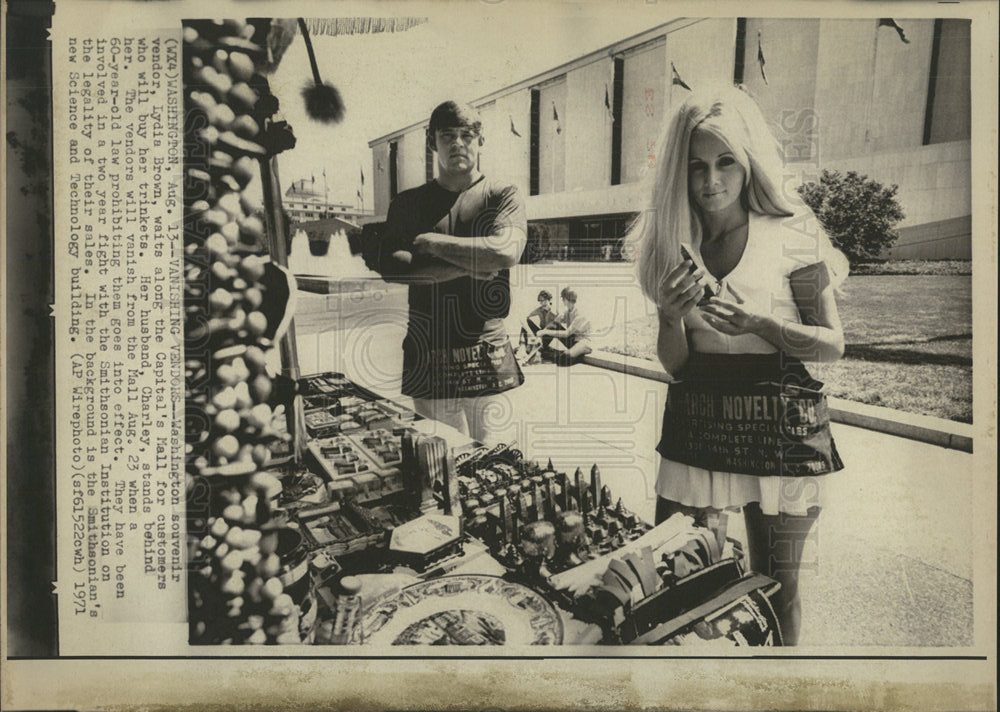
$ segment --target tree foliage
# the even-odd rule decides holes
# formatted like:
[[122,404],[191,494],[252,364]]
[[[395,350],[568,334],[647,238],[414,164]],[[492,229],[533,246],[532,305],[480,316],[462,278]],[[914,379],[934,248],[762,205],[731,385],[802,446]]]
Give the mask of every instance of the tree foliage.
[[894,184],[888,187],[854,171],[843,173],[823,169],[819,183],[808,182],[798,187],[798,191],[803,200],[813,211],[835,245],[844,252],[852,264],[873,260],[894,243],[898,236],[894,226],[905,217],[896,197],[898,186]]

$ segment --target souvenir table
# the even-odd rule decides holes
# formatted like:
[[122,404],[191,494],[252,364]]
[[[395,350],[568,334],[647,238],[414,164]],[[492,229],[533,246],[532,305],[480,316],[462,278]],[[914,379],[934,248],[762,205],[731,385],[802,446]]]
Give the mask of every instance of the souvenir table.
[[[685,644],[773,644],[777,630],[767,597],[777,586],[768,578],[744,573],[739,546],[679,514],[655,528],[626,509],[602,480],[599,466],[569,474],[527,459],[511,444],[487,448],[443,424],[421,418],[403,404],[385,399],[333,372],[301,379],[298,389],[307,431],[305,457],[299,462],[281,455],[261,471],[271,480],[267,524],[258,526],[265,537],[277,532],[277,571],[260,586],[272,586],[280,603],[248,623],[265,625],[270,614],[272,631],[300,643],[384,646],[426,644],[476,645]],[[210,535],[223,523],[232,530],[248,523],[245,498],[241,506],[230,505],[212,521],[192,557],[203,573],[201,608],[222,581],[212,564],[232,554],[229,539]]]

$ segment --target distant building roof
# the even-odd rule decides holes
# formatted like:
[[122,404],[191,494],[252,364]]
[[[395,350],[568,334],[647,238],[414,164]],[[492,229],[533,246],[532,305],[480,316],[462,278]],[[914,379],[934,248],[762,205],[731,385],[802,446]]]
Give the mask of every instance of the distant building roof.
[[293,182],[285,194],[286,197],[309,198],[324,199],[324,191],[321,184],[317,190],[315,178],[312,179],[303,179]]
[[292,182],[291,186],[285,191],[285,198],[289,204],[289,210],[300,210],[304,208],[297,208],[293,205],[297,202],[305,204],[305,210],[334,210],[361,215],[365,213],[348,203],[340,203],[331,201],[325,194],[326,192],[321,183],[317,186],[318,182],[313,179],[301,179]]
[[335,216],[326,217],[312,220],[296,221],[294,225],[296,229],[303,230],[308,232],[325,233],[331,234],[341,231],[359,230],[360,226],[356,222]]

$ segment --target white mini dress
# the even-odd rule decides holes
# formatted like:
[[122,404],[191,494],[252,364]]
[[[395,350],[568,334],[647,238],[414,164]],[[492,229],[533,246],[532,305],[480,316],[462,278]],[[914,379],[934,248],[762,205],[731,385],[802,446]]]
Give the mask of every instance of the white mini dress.
[[[768,312],[774,317],[797,323],[801,321],[788,278],[796,270],[822,261],[817,238],[819,228],[814,218],[765,216],[751,212],[749,216],[747,245],[738,264],[721,282],[729,286],[755,311]],[[658,496],[693,507],[723,509],[737,509],[748,503],[758,502],[764,514],[805,515],[810,507],[824,505],[828,484],[826,475],[803,477],[764,476],[709,470],[660,457],[655,489]],[[755,335],[730,336],[717,331],[705,321],[700,310],[696,308],[684,318],[689,347],[694,352],[717,354],[766,354],[777,352],[775,346]],[[733,299],[729,294],[724,293],[723,298]]]

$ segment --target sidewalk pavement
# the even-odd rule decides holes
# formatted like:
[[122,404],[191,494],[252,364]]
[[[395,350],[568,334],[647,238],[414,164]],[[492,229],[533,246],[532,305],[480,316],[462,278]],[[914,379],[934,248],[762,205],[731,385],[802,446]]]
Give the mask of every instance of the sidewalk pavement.
[[[832,430],[848,469],[830,476],[829,501],[806,548],[801,586],[804,625],[799,645],[823,647],[886,646],[970,646],[973,641],[972,543],[973,473],[972,454],[837,423]],[[507,393],[493,423],[501,441],[517,441],[527,456],[552,461],[557,468],[567,470],[599,464],[603,479],[627,506],[652,522],[657,442],[666,384],[584,364],[565,368],[546,363],[525,368],[525,385]],[[405,309],[387,308],[393,301],[392,290],[379,293],[371,308],[349,313],[344,296],[301,299],[297,320],[301,373],[336,371],[386,396],[398,397]],[[729,518],[729,535],[740,540],[746,534],[739,514]],[[335,300],[339,316],[319,316],[331,304],[320,299]]]

